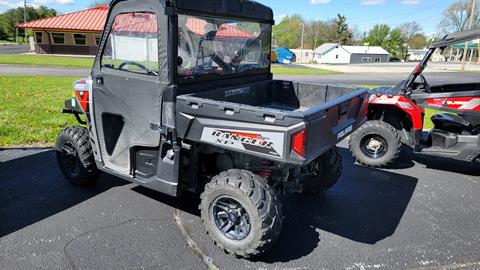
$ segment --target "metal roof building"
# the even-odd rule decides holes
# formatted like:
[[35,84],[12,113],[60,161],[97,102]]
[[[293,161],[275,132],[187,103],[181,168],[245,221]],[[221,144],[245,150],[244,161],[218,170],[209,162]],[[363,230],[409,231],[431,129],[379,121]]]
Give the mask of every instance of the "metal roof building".
[[[100,40],[102,31],[108,14],[109,7],[96,7],[80,11],[69,13],[53,17],[31,21],[26,23],[18,24],[16,28],[29,29],[33,30],[33,41],[36,53],[41,54],[66,54],[89,55],[95,55],[97,50],[97,46]],[[252,34],[227,24],[219,26],[216,38],[233,37],[240,39],[244,39],[253,38]],[[135,17],[131,17],[126,20],[123,20],[121,25],[114,26],[126,32],[151,31],[156,31],[156,25],[147,25],[141,24],[143,29],[138,29],[138,24]],[[199,19],[189,18],[187,25],[192,34],[200,36],[205,34],[205,25],[207,22]]]
[[383,62],[388,62],[389,58],[389,54],[386,50],[381,47],[377,46],[344,46],[339,44],[333,43],[324,43],[319,47],[315,49],[314,54],[314,59],[317,63],[328,64],[347,64],[360,63]]

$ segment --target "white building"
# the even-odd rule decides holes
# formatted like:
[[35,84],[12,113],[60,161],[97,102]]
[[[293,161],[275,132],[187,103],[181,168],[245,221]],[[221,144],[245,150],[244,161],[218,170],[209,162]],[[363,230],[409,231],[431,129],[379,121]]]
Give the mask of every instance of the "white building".
[[[410,49],[408,52],[408,56],[407,60],[410,61],[421,61],[426,55],[428,51],[428,49],[426,48],[424,49]],[[443,54],[442,56],[441,50],[436,50],[430,59],[431,61],[436,62],[441,62],[446,61],[446,58]]]
[[296,63],[312,63],[314,58],[313,50],[309,49],[290,49],[296,56]]
[[319,47],[314,50],[314,61],[321,64],[342,64],[365,63],[369,63],[388,62],[389,58],[389,53],[381,47],[377,46],[344,46],[339,44],[331,43],[325,43]]

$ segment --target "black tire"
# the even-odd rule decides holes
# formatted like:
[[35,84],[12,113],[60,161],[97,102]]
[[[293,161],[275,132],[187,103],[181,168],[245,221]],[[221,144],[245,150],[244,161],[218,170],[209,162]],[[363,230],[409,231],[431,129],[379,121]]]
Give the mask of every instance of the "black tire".
[[96,181],[100,174],[100,172],[95,165],[93,153],[87,129],[79,126],[74,126],[63,129],[60,133],[55,144],[57,160],[61,170],[65,177],[72,183],[82,185],[91,185]]
[[[271,187],[266,183],[265,179],[246,170],[232,169],[221,173],[213,178],[210,182],[206,184],[204,192],[201,195],[201,200],[200,207],[202,220],[205,226],[207,232],[212,238],[215,244],[227,253],[233,254],[238,257],[250,258],[261,254],[268,250],[275,242],[280,234],[283,218],[281,210],[281,204]],[[220,218],[215,218],[214,213],[218,202],[224,198],[233,200],[242,206],[247,215],[240,215],[237,220],[250,221],[249,230],[234,240],[220,230]],[[228,223],[232,222],[229,213],[226,218]],[[232,230],[237,229],[236,225]]]
[[[375,120],[367,122],[354,132],[351,136],[349,143],[350,150],[357,161],[361,164],[372,167],[386,167],[395,161],[400,155],[402,146],[401,139],[396,129],[386,122]],[[379,148],[371,150],[369,145],[372,140],[376,143]]]
[[312,170],[313,176],[309,177],[303,181],[303,193],[318,193],[325,190],[332,188],[338,181],[341,175],[342,169],[342,157],[337,147],[334,146],[315,160],[314,160],[310,166],[313,166]]

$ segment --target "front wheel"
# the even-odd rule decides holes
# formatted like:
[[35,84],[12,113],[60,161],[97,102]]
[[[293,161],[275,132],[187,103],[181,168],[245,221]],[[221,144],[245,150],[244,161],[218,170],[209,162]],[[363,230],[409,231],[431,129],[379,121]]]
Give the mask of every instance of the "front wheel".
[[93,153],[87,129],[79,126],[72,126],[61,131],[57,139],[55,144],[57,160],[61,170],[65,177],[72,183],[82,185],[90,185],[94,183],[98,177],[100,173],[95,164]]
[[201,197],[200,207],[202,220],[208,233],[212,238],[215,244],[228,253],[241,257],[252,257],[263,253],[271,247],[279,236],[283,219],[280,202],[271,188],[262,177],[245,170],[230,169],[216,176],[206,185]]
[[401,149],[401,139],[396,129],[388,123],[382,121],[375,120],[369,121],[363,125],[351,135],[349,144],[350,150],[359,163],[367,166],[376,167],[383,167],[388,165],[395,161],[399,157]]

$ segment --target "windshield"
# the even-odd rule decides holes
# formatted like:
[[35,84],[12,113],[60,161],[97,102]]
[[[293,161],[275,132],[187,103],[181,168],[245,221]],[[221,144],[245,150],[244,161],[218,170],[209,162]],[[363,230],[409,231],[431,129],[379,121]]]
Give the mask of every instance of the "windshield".
[[238,74],[265,69],[270,67],[271,25],[262,23],[225,19],[179,15],[178,70],[178,75],[184,79],[192,79],[200,77],[212,76],[225,76]]

